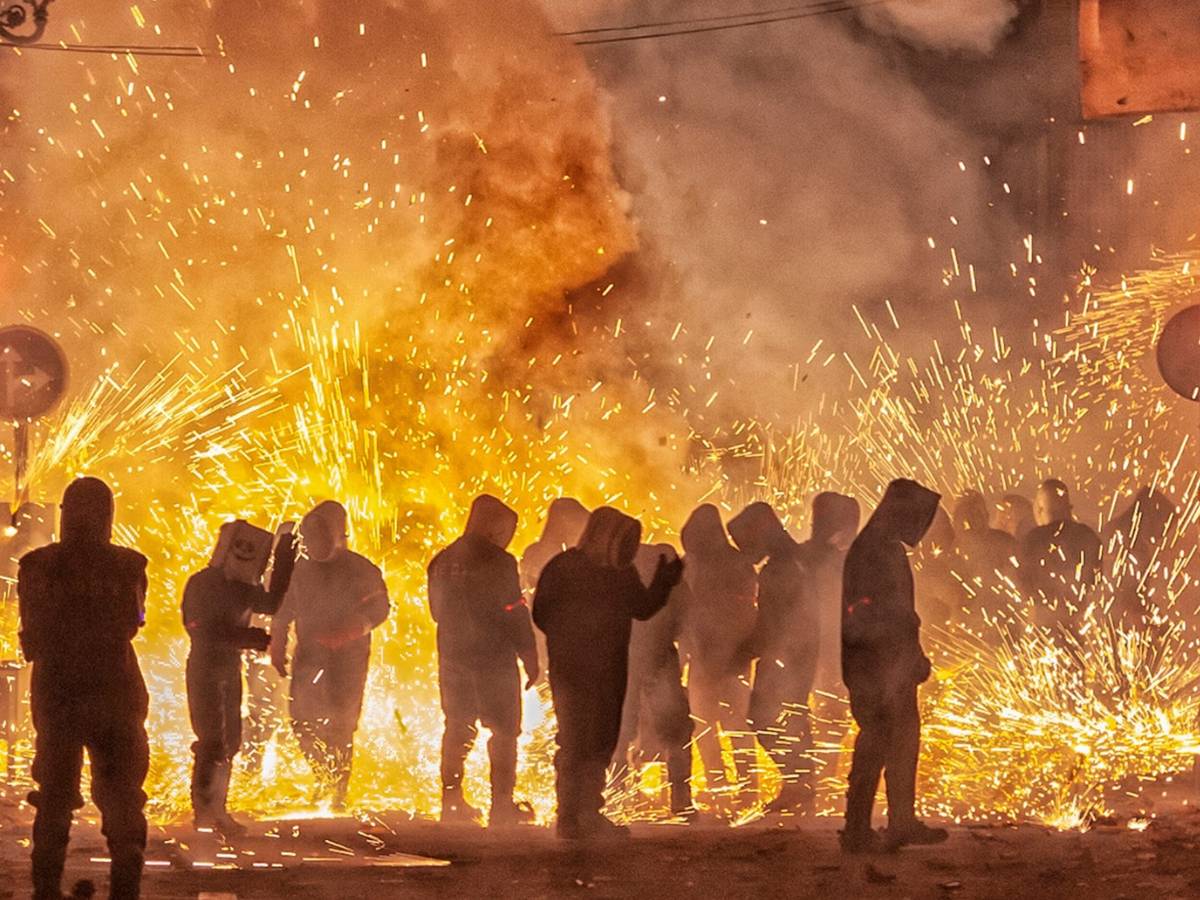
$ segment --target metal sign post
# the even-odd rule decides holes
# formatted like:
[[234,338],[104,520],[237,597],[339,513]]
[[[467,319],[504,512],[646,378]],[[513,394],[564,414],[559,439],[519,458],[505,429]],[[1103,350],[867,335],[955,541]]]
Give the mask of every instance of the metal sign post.
[[29,425],[32,420],[46,414],[56,406],[66,391],[68,371],[66,356],[56,341],[44,332],[28,326],[18,325],[0,328],[0,418],[12,423],[14,434],[14,512],[28,500],[29,490],[27,479],[29,452]]

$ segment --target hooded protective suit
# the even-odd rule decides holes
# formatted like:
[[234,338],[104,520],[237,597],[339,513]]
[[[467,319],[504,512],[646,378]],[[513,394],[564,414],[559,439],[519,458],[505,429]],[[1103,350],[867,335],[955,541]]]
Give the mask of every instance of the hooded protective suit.
[[1017,547],[1015,540],[1005,531],[990,527],[987,501],[981,493],[972,490],[961,496],[953,508],[953,524],[956,534],[953,569],[966,587],[961,612],[968,614],[977,630],[995,641],[1003,634],[996,626],[997,618],[1007,618],[1006,585],[1015,578]]
[[850,693],[851,712],[859,726],[849,781],[844,842],[862,841],[870,832],[871,813],[880,776],[885,770],[890,826],[901,831],[915,827],[915,787],[920,725],[916,687],[928,678],[931,668],[919,642],[920,621],[915,610],[914,584],[905,549],[921,541],[938,511],[939,495],[916,482],[902,478],[890,483],[881,502],[846,556],[843,589],[842,643],[843,679]]
[[[1131,624],[1141,625],[1146,619],[1145,597],[1165,593],[1168,584],[1175,573],[1173,567],[1161,564],[1160,553],[1166,550],[1177,522],[1178,511],[1165,494],[1150,487],[1141,487],[1127,507],[1104,528],[1103,541],[1105,558],[1112,561],[1111,580],[1116,589],[1112,612]],[[1194,610],[1179,609],[1177,614],[1196,622]]]
[[819,648],[819,613],[809,586],[809,576],[799,561],[799,550],[768,503],[752,503],[728,523],[731,537],[751,561],[767,560],[758,573],[758,618],[748,649],[758,659],[748,714],[760,743],[777,766],[784,781],[780,795],[772,805],[771,812],[806,813],[813,811],[814,798],[810,696],[815,678]]
[[1040,621],[1044,624],[1073,630],[1077,619],[1087,605],[1087,595],[1095,586],[1100,574],[1102,546],[1099,536],[1088,526],[1073,519],[1068,489],[1061,481],[1050,479],[1039,487],[1035,509],[1038,525],[1027,534],[1020,544],[1020,583],[1039,603]]
[[276,548],[269,591],[261,585],[271,545],[271,534],[239,520],[222,525],[216,552],[207,567],[190,577],[183,592],[182,617],[190,639],[186,675],[189,715],[196,740],[192,747],[194,758],[191,798],[197,826],[227,829],[237,828],[225,811],[232,761],[241,746],[243,649],[266,650],[270,640],[265,629],[249,627],[252,613],[275,614],[288,588],[295,560],[294,540],[290,534],[282,536]]
[[546,521],[540,537],[526,548],[520,560],[521,586],[530,591],[535,589],[542,570],[552,558],[567,549],[576,545],[585,530],[590,512],[577,500],[568,496],[553,500],[548,508]]
[[606,506],[593,512],[578,547],[559,554],[545,567],[538,584],[533,605],[533,621],[546,634],[549,657],[549,678],[558,722],[556,766],[559,834],[565,837],[585,836],[610,827],[601,814],[606,769],[617,746],[627,681],[629,646],[633,619],[647,620],[664,606],[681,573],[681,562],[660,562],[648,588],[643,585],[633,564],[642,528],[637,521]]
[[691,606],[685,611],[683,647],[689,659],[689,696],[692,713],[704,722],[697,743],[705,768],[707,785],[710,790],[727,778],[720,742],[720,732],[731,734],[738,784],[748,777],[753,768],[754,738],[748,726],[751,660],[745,650],[755,628],[757,579],[752,561],[730,544],[716,507],[706,503],[694,510],[681,531],[686,578],[691,594]]
[[39,788],[28,796],[36,811],[32,850],[34,897],[58,900],[73,811],[83,805],[80,787],[83,753],[86,748],[91,764],[93,800],[100,810],[111,859],[111,898],[137,898],[146,841],[143,785],[149,763],[145,725],[149,699],[131,641],[143,623],[147,559],[139,553],[111,544],[114,498],[107,485],[95,478],[80,478],[67,487],[62,500],[61,540],[26,554],[19,563],[18,586],[21,649],[32,665],[31,706],[37,736],[32,775]]
[[815,686],[817,690],[832,694],[841,694],[841,612],[843,571],[847,550],[857,533],[861,518],[859,504],[852,497],[832,492],[821,492],[812,501],[811,538],[799,546],[798,558],[805,571],[809,591],[816,605],[820,646]]
[[344,804],[350,778],[354,736],[360,718],[371,647],[370,632],[384,622],[390,609],[386,587],[379,568],[346,546],[346,512],[340,504],[325,500],[304,517],[299,528],[306,556],[298,561],[283,604],[273,620],[271,634],[272,661],[281,672],[286,671],[286,652],[289,630],[294,624],[296,635],[289,710],[302,749],[316,773],[321,792],[331,791],[335,806]]
[[[693,812],[691,790],[691,743],[693,728],[686,691],[682,683],[682,668],[676,644],[680,637],[682,611],[689,603],[687,585],[681,581],[671,592],[666,605],[649,619],[633,623],[630,645],[628,679],[615,763],[618,767],[628,763],[631,750],[641,759],[666,759],[672,813],[686,815]],[[635,567],[643,584],[650,587],[660,559],[673,560],[678,556],[669,544],[639,546],[635,559]]]
[[492,794],[491,825],[515,820],[513,793],[516,777],[517,741],[521,725],[520,679],[516,660],[521,659],[531,680],[538,676],[538,662],[528,610],[523,601],[516,559],[506,551],[517,526],[517,513],[490,495],[476,497],[463,535],[435,556],[428,568],[429,605],[437,628],[440,695],[445,724],[442,746],[443,820],[471,817],[472,810],[462,802],[462,782],[465,760],[482,724],[493,733],[488,743]]

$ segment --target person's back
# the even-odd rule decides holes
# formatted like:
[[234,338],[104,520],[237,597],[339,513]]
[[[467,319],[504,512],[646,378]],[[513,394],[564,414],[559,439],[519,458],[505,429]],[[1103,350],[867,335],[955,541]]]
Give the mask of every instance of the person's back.
[[797,547],[797,557],[806,573],[808,588],[816,608],[820,643],[816,684],[818,691],[833,692],[838,691],[841,680],[840,666],[842,582],[846,554],[857,533],[860,519],[859,505],[852,497],[830,492],[823,492],[814,498],[812,506],[812,529],[810,539]]
[[516,647],[505,638],[512,609],[522,600],[516,575],[517,565],[514,556],[479,534],[464,534],[438,553],[430,563],[428,571],[432,615],[437,625],[438,652],[442,656],[465,660],[475,664],[492,659],[499,663],[516,661]]
[[1037,526],[1026,535],[1020,546],[1020,575],[1023,586],[1038,599],[1040,619],[1043,623],[1072,628],[1085,603],[1084,597],[1094,586],[1099,575],[1102,547],[1100,537],[1090,527],[1074,520],[1070,498],[1066,484],[1051,478],[1039,487],[1035,507]]
[[86,748],[91,766],[93,799],[100,809],[111,858],[111,897],[121,900],[138,897],[146,836],[142,786],[148,770],[148,744],[144,726],[149,700],[131,641],[143,623],[146,558],[135,551],[110,544],[114,501],[106,484],[94,478],[80,478],[67,487],[62,504],[62,541],[25,554],[19,564],[18,585],[22,651],[33,666],[31,705],[37,737],[32,775],[38,787],[28,799],[37,810],[33,831],[34,898],[58,898],[73,812],[83,804],[80,787],[83,752]]

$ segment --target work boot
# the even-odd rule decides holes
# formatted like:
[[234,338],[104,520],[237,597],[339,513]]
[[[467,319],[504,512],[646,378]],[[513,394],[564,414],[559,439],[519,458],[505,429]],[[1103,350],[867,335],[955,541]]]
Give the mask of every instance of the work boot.
[[898,825],[890,825],[885,834],[886,842],[889,848],[896,849],[909,845],[924,846],[940,844],[948,839],[949,834],[946,829],[938,827],[931,827],[917,820]]
[[534,811],[529,803],[523,801],[516,803],[510,800],[494,802],[489,813],[488,822],[488,828],[503,828],[534,824],[536,817]]
[[815,798],[814,793],[808,785],[789,782],[785,782],[778,796],[763,808],[764,815],[775,815],[787,817],[805,817],[813,815],[815,811]]
[[463,797],[461,791],[443,791],[441,815],[440,820],[442,824],[463,825],[477,825],[482,819],[482,814],[480,810],[467,803]]
[[876,831],[872,829],[861,830],[857,829],[853,830],[848,828],[839,833],[839,842],[843,852],[849,854],[868,854],[881,853],[886,849],[884,841]]
[[585,837],[601,840],[622,840],[631,838],[631,831],[628,826],[617,824],[601,814],[597,814],[593,817],[589,817],[584,824]]
[[75,883],[69,896],[70,900],[89,900],[96,895],[96,888],[94,883],[89,879],[81,879]]

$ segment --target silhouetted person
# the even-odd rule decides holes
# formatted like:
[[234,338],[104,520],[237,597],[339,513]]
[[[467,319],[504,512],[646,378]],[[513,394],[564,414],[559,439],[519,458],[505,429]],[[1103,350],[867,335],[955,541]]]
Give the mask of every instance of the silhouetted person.
[[751,504],[729,522],[728,531],[750,562],[766,561],[758,573],[758,608],[756,628],[749,644],[750,655],[758,659],[750,702],[750,719],[760,743],[779,769],[783,782],[779,796],[767,807],[767,812],[806,816],[815,812],[815,796],[810,699],[816,673],[820,646],[819,612],[808,582],[808,574],[799,562],[799,549],[768,504],[758,502]]
[[1074,520],[1067,486],[1059,480],[1049,479],[1039,487],[1035,503],[1036,527],[1027,534],[1020,547],[1020,576],[1022,585],[1034,597],[1042,623],[1074,630],[1086,604],[1086,596],[1098,581],[1101,557],[1101,539],[1091,528]]
[[[634,621],[629,653],[629,668],[620,735],[614,764],[619,767],[629,763],[632,754],[635,763],[658,758],[666,761],[671,813],[676,816],[693,816],[696,812],[692,802],[691,779],[692,758],[691,745],[693,727],[677,644],[682,629],[682,612],[688,605],[689,588],[682,580],[672,589],[665,607],[645,621]],[[650,586],[661,559],[674,560],[678,555],[669,544],[640,545],[635,558],[635,566],[643,585]]]
[[1004,615],[1007,608],[1007,585],[1016,575],[1017,542],[1005,531],[990,527],[987,501],[979,491],[963,493],[953,508],[953,524],[956,534],[954,568],[963,582],[966,605],[975,624],[986,637],[996,637],[995,619],[997,615]]
[[290,695],[290,715],[299,743],[318,780],[317,798],[331,794],[334,809],[344,808],[351,772],[354,734],[359,723],[370,656],[371,631],[385,621],[389,611],[388,593],[379,569],[364,557],[348,549],[346,510],[333,500],[320,503],[303,518],[299,529],[305,556],[298,561],[284,602],[272,623],[271,660],[281,675],[287,675],[287,645],[290,626],[294,623],[296,636]]
[[272,534],[238,519],[221,526],[217,546],[207,567],[188,578],[182,602],[182,617],[191,642],[185,671],[189,714],[196,740],[192,746],[194,757],[191,798],[196,828],[212,828],[229,837],[246,831],[227,813],[226,804],[233,760],[241,747],[243,650],[265,651],[271,642],[266,630],[249,625],[252,613],[272,615],[279,609],[289,583],[295,559],[294,537],[282,534],[275,552],[269,591],[261,585],[271,552]]
[[925,535],[912,555],[912,570],[916,586],[916,608],[923,620],[942,626],[957,622],[962,618],[963,590],[955,571],[955,552],[957,537],[949,515],[940,505]]
[[38,788],[28,796],[36,810],[32,844],[34,900],[59,899],[73,811],[84,805],[80,790],[83,752],[91,759],[91,796],[99,809],[111,859],[111,898],[138,898],[147,835],[142,784],[147,774],[149,755],[145,724],[149,698],[131,642],[144,622],[144,602],[147,586],[145,556],[111,543],[114,497],[105,483],[91,477],[74,480],[64,492],[61,511],[61,540],[26,554],[19,563],[18,586],[21,650],[32,664],[31,707],[37,736],[32,774]]
[[[540,537],[526,548],[521,557],[519,567],[522,587],[528,598],[532,596],[543,568],[553,557],[577,544],[586,526],[589,512],[578,500],[567,496],[551,501]],[[535,641],[539,666],[543,679],[548,668],[545,637],[539,630],[535,630]]]
[[938,507],[939,495],[914,481],[901,478],[889,484],[884,497],[846,556],[843,591],[842,643],[843,677],[850,694],[851,711],[860,729],[855,745],[846,806],[846,825],[841,837],[842,848],[851,853],[879,849],[882,843],[871,827],[872,807],[881,774],[886,773],[889,825],[887,837],[889,845],[937,843],[947,838],[946,830],[923,825],[915,816],[915,793],[920,731],[917,687],[930,676],[931,665],[919,641],[920,620],[915,610],[914,583],[905,548],[917,545],[930,527]]
[[716,506],[704,503],[693,512],[681,531],[685,566],[684,575],[690,589],[692,602],[684,617],[684,648],[689,659],[689,698],[692,711],[703,722],[697,743],[705,769],[707,789],[712,792],[727,779],[719,734],[730,734],[738,785],[750,779],[754,766],[755,740],[748,723],[750,690],[750,661],[743,651],[755,628],[757,578],[751,561],[730,543]]
[[[1112,613],[1132,625],[1142,625],[1148,611],[1144,602],[1155,603],[1161,608],[1167,607],[1166,588],[1174,572],[1169,556],[1162,556],[1170,545],[1177,509],[1162,491],[1142,486],[1129,503],[1104,529],[1103,542],[1106,559],[1111,560],[1111,577],[1115,593]],[[1176,617],[1184,610],[1174,609]]]
[[858,502],[852,497],[832,492],[822,492],[813,499],[810,539],[799,545],[799,559],[805,570],[810,593],[817,607],[820,647],[815,685],[817,690],[840,695],[842,691],[841,666],[841,614],[843,573],[846,554],[858,531],[861,515]]
[[559,554],[545,567],[539,580],[533,606],[533,621],[547,635],[550,683],[558,725],[556,758],[557,826],[559,837],[576,838],[626,833],[601,814],[607,767],[618,743],[627,678],[629,646],[633,619],[648,620],[665,605],[672,589],[680,579],[682,562],[660,559],[649,587],[644,586],[633,563],[641,535],[640,523],[612,508],[604,507],[593,512],[578,547]]
[[495,497],[484,494],[474,499],[463,535],[436,555],[428,567],[429,608],[437,626],[439,686],[445,725],[441,750],[442,822],[470,822],[480,814],[463,799],[462,783],[465,761],[481,724],[492,732],[488,744],[491,785],[491,808],[488,821],[491,827],[515,824],[523,818],[532,819],[514,804],[518,741],[521,725],[521,686],[518,659],[524,664],[529,689],[540,675],[529,613],[522,596],[516,559],[506,551],[517,527],[518,515]]
[[1016,541],[1018,548],[1023,540],[1036,525],[1033,509],[1033,504],[1025,497],[1014,492],[1003,496],[998,507],[996,522],[997,528],[1007,533]]

